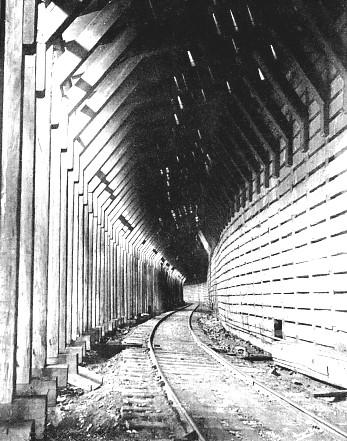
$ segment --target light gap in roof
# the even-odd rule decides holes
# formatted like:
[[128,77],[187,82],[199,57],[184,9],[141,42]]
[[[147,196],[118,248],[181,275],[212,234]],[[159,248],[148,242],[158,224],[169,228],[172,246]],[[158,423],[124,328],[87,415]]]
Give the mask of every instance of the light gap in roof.
[[185,85],[186,90],[188,90],[187,82],[186,81],[185,76],[182,72],[182,78]]
[[260,68],[258,68],[258,72],[261,80],[264,81],[265,79],[265,78]]
[[252,14],[250,9],[248,5],[247,4],[247,8],[250,19],[253,26],[255,26],[255,22]]
[[237,33],[239,29],[236,22],[235,18],[231,9],[230,10],[229,9],[230,13],[233,23],[234,28]]
[[177,97],[180,109],[183,110],[184,108],[183,103],[179,95],[178,97]]
[[277,55],[272,44],[270,45],[273,56],[276,61],[277,59]]
[[213,17],[216,28],[218,35],[220,35],[221,37],[222,33],[216,17],[214,13],[213,14],[212,13]]
[[239,51],[239,50],[236,44],[234,39],[232,37],[232,41],[235,52],[238,53]]
[[195,67],[196,65],[192,55],[190,51],[189,50],[187,51],[190,63],[192,67]]

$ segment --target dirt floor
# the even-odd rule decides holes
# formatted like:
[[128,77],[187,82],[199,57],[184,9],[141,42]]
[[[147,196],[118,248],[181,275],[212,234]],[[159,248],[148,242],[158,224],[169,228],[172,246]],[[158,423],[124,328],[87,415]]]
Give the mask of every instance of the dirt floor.
[[[124,362],[121,341],[133,330],[127,328],[119,330],[110,340],[97,345],[93,350],[88,352],[83,364],[89,369],[103,376],[104,384],[98,389],[87,393],[71,386],[59,392],[58,403],[47,428],[47,441],[78,441],[93,440],[97,441],[126,440],[177,440],[172,427],[176,422],[172,420],[168,425],[167,429],[161,430],[157,433],[146,430],[137,431],[133,429],[126,418],[125,409],[127,405],[121,392],[122,388],[120,371]],[[276,366],[270,360],[252,364],[264,381],[269,382],[270,387],[277,387],[282,394],[287,391],[292,399],[299,398],[299,389],[308,409],[335,423],[340,421],[347,413],[346,399],[342,400],[313,398],[312,393],[317,387],[321,390],[330,390],[332,386],[320,384],[315,385],[302,375],[284,370]],[[242,346],[251,354],[267,358],[268,354],[251,345],[239,340],[224,330],[217,318],[206,311],[200,311],[200,317],[198,321],[206,338],[211,342],[217,352],[233,354],[238,346]],[[158,384],[154,371],[152,380]]]

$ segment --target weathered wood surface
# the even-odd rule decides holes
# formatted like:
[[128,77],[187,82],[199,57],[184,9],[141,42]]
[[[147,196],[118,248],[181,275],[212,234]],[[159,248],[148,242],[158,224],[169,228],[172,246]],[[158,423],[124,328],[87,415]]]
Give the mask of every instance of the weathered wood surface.
[[[65,140],[61,129],[57,128],[51,132],[51,152],[50,175],[49,216],[48,270],[47,313],[47,357],[57,357],[59,350],[59,328],[60,306],[60,220],[61,207],[60,205],[61,187],[61,145]],[[64,321],[64,315],[60,319]]]
[[14,389],[16,362],[14,349],[16,344],[16,321],[18,293],[17,289],[19,241],[18,233],[19,229],[19,196],[18,191],[20,180],[21,129],[19,122],[21,117],[22,85],[22,38],[23,16],[23,4],[21,0],[9,0],[4,7],[5,26],[4,57],[3,75],[1,75],[3,82],[2,118],[7,122],[2,125],[1,142],[2,149],[1,162],[1,190],[0,227],[0,375],[0,403],[11,403]]
[[[50,118],[51,98],[49,92],[42,98],[38,98],[36,104],[36,147],[35,170],[35,209],[34,232],[34,270],[33,301],[33,368],[37,369],[41,369],[45,366],[47,349],[47,318],[48,254],[49,220],[50,158]],[[46,86],[47,90],[51,90],[51,81],[53,54],[53,47],[47,50],[46,61]]]
[[20,243],[19,260],[18,301],[18,318],[19,316],[17,335],[17,364],[16,381],[23,384],[29,383],[31,376],[31,365],[32,343],[31,339],[32,323],[32,298],[33,290],[32,286],[33,278],[33,241],[34,213],[33,209],[34,201],[34,169],[35,145],[35,55],[26,55],[24,59],[24,76],[23,119],[22,164],[26,165],[22,167],[21,184]]

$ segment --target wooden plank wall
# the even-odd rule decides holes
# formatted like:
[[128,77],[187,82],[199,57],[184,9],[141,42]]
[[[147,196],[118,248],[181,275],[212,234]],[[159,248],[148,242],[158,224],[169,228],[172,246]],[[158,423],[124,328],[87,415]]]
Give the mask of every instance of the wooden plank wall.
[[[300,361],[311,374],[315,370],[311,365],[318,353],[323,359],[321,372],[323,378],[341,382],[347,371],[347,134],[346,130],[347,116],[343,107],[343,81],[332,65],[328,74],[330,81],[329,137],[325,138],[321,130],[319,105],[309,96],[310,134],[308,152],[301,151],[298,131],[294,140],[293,167],[285,167],[285,151],[281,151],[281,171],[278,180],[271,175],[269,188],[265,188],[263,175],[260,195],[253,191],[253,199],[237,212],[224,230],[210,262],[208,285],[210,302],[214,304],[226,326],[238,331],[248,338],[255,338],[258,344],[271,344],[274,352],[283,344],[302,344],[306,350],[292,353],[287,347],[278,357],[290,363]],[[325,75],[327,63],[323,56],[312,53],[312,59]],[[292,82],[302,99],[307,99],[306,90],[296,75],[296,80]],[[282,326],[282,338],[275,337],[275,327]],[[331,366],[333,356],[340,361]]]
[[183,289],[183,297],[185,302],[191,302],[206,303],[208,302],[208,298],[207,287],[206,283],[201,283],[199,284],[184,284]]

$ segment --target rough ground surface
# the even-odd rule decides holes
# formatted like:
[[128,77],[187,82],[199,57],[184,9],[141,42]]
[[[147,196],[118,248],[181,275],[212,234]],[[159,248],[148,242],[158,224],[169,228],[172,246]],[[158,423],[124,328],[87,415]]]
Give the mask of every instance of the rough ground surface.
[[[99,344],[93,351],[89,351],[84,361],[85,367],[104,376],[104,385],[96,390],[88,393],[72,387],[60,391],[55,415],[48,426],[47,441],[73,441],[92,440],[96,441],[127,440],[176,440],[182,438],[182,429],[177,423],[176,415],[165,399],[156,376],[156,372],[147,361],[146,349],[133,347],[122,350],[121,344],[123,340],[136,334],[138,327],[119,330],[107,343]],[[276,366],[269,360],[262,361],[246,360],[236,355],[240,347],[244,347],[250,356],[266,357],[270,355],[226,332],[216,317],[204,308],[195,317],[196,326],[200,325],[200,337],[209,345],[229,359],[233,359],[259,380],[293,400],[297,400],[303,406],[335,424],[339,424],[342,430],[347,430],[347,407],[346,398],[314,398],[313,393],[317,391],[332,391],[333,387],[312,380],[300,374],[291,372]],[[311,440],[321,432],[321,440],[326,439],[318,427],[308,422],[308,429],[301,439]],[[152,422],[154,413],[156,422],[146,427],[146,419]]]
[[[300,373],[291,371],[276,365],[270,360],[265,360],[269,354],[225,330],[216,316],[206,307],[201,307],[194,316],[193,325],[198,325],[203,332],[199,332],[199,338],[230,362],[231,361],[240,369],[251,375],[263,384],[325,420],[337,426],[342,430],[347,432],[347,396],[314,397],[314,393],[335,392],[340,390],[336,387],[317,381]],[[312,423],[307,435],[308,440],[310,433],[319,429],[316,424]],[[244,348],[246,357],[238,356],[238,348]]]
[[103,344],[99,344],[94,350],[88,352],[83,364],[89,369],[103,376],[105,382],[99,389],[86,393],[71,386],[59,392],[58,403],[53,417],[48,425],[47,434],[48,441],[114,440],[172,440],[181,438],[184,434],[174,411],[168,403],[156,377],[156,372],[151,366],[145,349],[140,347],[130,347],[122,350],[121,341],[137,331],[133,329],[120,330],[114,338]]

